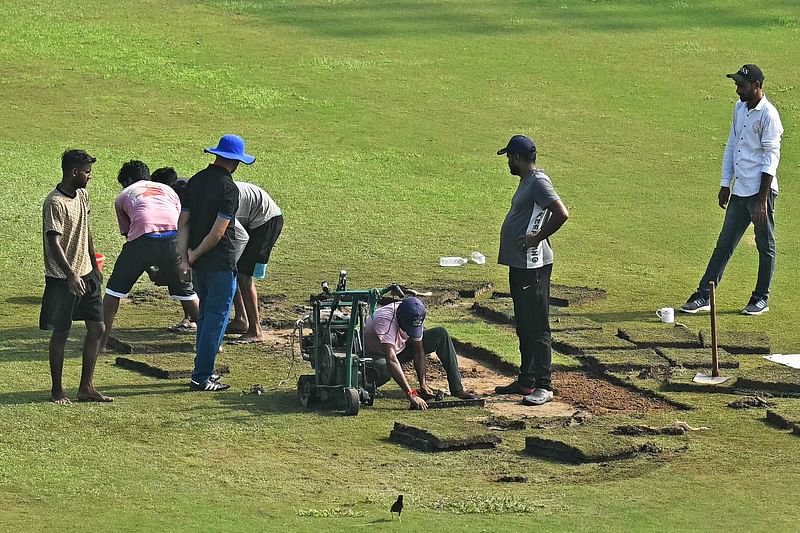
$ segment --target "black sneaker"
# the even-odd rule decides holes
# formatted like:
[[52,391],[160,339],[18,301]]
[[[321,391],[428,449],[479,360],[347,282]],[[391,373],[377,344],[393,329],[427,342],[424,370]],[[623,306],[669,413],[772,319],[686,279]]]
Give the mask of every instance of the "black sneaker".
[[208,379],[208,381],[214,382],[218,382],[220,381],[222,377],[220,374],[212,373],[212,374]]
[[190,390],[195,391],[199,391],[218,392],[226,390],[230,388],[230,385],[215,381],[206,380],[204,383],[200,383],[191,379],[189,386]]
[[531,387],[526,387],[521,385],[518,381],[515,381],[510,384],[505,386],[501,386],[495,387],[495,393],[500,394],[517,394],[525,396],[532,394],[534,389]]
[[765,312],[769,311],[768,301],[763,299],[757,298],[751,298],[749,303],[742,311],[742,315],[759,315]]
[[694,314],[701,312],[710,312],[711,308],[709,299],[697,293],[695,293],[689,298],[685,304],[680,307],[680,311],[685,313]]

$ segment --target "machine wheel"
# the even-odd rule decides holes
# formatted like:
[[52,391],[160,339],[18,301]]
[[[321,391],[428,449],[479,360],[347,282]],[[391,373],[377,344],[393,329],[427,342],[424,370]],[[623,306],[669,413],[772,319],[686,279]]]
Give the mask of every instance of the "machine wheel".
[[345,415],[349,416],[353,416],[358,414],[360,406],[360,395],[358,389],[354,388],[344,388],[345,400]]
[[331,345],[325,344],[320,351],[316,369],[319,375],[321,383],[325,385],[334,385],[336,376],[335,367],[335,357]]
[[297,385],[298,398],[301,404],[305,409],[310,404],[313,392],[313,387],[315,383],[315,376],[304,375],[299,377]]

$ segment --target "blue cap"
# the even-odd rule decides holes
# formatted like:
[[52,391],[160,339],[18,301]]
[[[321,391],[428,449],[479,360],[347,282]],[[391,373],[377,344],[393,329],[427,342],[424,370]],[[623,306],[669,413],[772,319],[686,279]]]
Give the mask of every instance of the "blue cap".
[[397,312],[398,324],[400,328],[408,334],[411,339],[420,340],[423,335],[423,325],[426,315],[426,311],[425,306],[421,300],[415,297],[407,297],[398,305]]
[[515,153],[525,155],[536,154],[536,146],[533,140],[523,135],[514,135],[509,141],[506,147],[497,151],[497,155],[502,155],[508,153]]
[[237,135],[231,134],[226,134],[221,137],[217,147],[204,149],[205,153],[210,153],[228,159],[237,160],[248,165],[255,161],[255,157],[244,152],[245,147],[245,143],[243,139]]

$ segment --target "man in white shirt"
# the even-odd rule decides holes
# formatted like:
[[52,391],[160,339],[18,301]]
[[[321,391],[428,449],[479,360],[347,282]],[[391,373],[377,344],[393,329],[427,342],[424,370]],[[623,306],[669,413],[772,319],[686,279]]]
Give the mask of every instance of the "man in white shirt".
[[[426,310],[422,301],[415,297],[408,297],[400,302],[395,302],[377,309],[365,324],[364,351],[374,359],[374,364],[377,375],[377,387],[393,378],[405,393],[411,403],[412,408],[423,410],[428,408],[426,401],[435,397],[434,392],[428,387],[426,379],[426,354],[435,351],[443,366],[446,374],[451,395],[460,399],[475,399],[476,397],[463,389],[456,352],[449,334],[445,328],[441,327],[423,330],[423,325],[426,315]],[[402,369],[401,364],[413,360],[419,383],[419,389],[413,389],[409,384]]]
[[762,89],[764,77],[760,68],[753,64],[745,64],[736,73],[726,75],[735,81],[737,94],[741,100],[735,104],[732,123],[723,159],[721,186],[718,197],[720,207],[727,210],[721,231],[706,270],[696,291],[680,309],[684,312],[693,314],[702,311],[710,311],[709,281],[719,284],[728,261],[744,233],[752,222],[754,226],[756,245],[759,255],[759,264],[757,282],[749,302],[741,312],[746,315],[759,315],[769,310],[768,303],[771,282],[775,267],[776,249],[774,233],[774,209],[778,189],[777,172],[780,156],[780,145],[783,129],[778,111],[768,100]]

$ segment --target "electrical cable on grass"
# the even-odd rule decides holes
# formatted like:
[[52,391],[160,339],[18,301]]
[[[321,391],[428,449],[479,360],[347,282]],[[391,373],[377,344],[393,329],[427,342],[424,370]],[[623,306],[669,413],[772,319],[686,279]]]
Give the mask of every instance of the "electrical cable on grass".
[[[297,320],[294,325],[290,338],[289,368],[285,379],[278,381],[274,387],[263,389],[266,391],[277,391],[287,383],[293,380],[296,376],[294,373],[297,357],[295,351],[295,342],[300,343],[302,342],[302,336],[297,334],[302,328],[303,323],[307,317]],[[302,346],[300,346],[300,350],[302,351]]]

